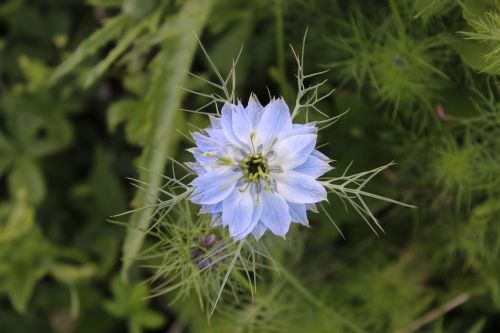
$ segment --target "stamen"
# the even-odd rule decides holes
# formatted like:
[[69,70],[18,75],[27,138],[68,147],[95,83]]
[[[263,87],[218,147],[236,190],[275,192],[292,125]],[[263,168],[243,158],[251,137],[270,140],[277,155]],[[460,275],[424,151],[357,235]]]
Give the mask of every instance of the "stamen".
[[255,154],[256,150],[254,145],[254,141],[253,140],[255,136],[255,134],[256,133],[252,132],[250,134],[250,139],[253,153]]
[[248,182],[245,187],[244,189],[238,189],[241,193],[245,192],[247,190],[251,183],[249,182]]
[[239,164],[240,167],[244,176],[245,181],[248,183],[260,183],[260,181],[265,179],[270,181],[270,170],[269,165],[266,158],[260,153],[255,153],[246,156]]
[[218,164],[223,166],[226,165],[231,165],[233,164],[233,160],[229,157],[220,157],[218,160]]

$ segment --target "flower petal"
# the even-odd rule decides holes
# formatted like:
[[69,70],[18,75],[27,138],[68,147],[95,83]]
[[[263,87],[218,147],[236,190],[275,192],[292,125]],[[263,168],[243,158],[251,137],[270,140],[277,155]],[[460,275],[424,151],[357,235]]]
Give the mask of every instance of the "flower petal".
[[231,104],[227,103],[223,107],[221,113],[221,126],[225,136],[228,141],[232,144],[237,147],[243,148],[247,148],[245,144],[240,140],[239,140],[234,131],[233,126],[233,118],[235,111],[236,106]]
[[191,185],[195,188],[191,196],[191,202],[198,204],[215,204],[225,199],[233,190],[241,174],[230,168],[222,169],[224,168],[218,168],[222,170],[208,172],[198,177],[191,182]]
[[213,128],[217,129],[221,129],[221,118],[218,116],[213,115],[209,115],[209,119],[211,123]]
[[186,166],[198,175],[202,175],[202,174],[206,173],[205,167],[204,169],[200,164],[201,163],[195,162],[185,162]]
[[211,137],[212,142],[217,143],[218,147],[223,146],[223,147],[227,146],[227,140],[222,129],[220,128],[209,128],[205,131],[209,134],[210,139]]
[[251,232],[252,232],[255,227],[258,223],[263,211],[263,205],[259,204],[257,204],[257,189],[256,185],[251,185],[247,190],[248,192],[249,190],[254,201],[255,206],[252,215],[252,220],[249,229],[242,233],[234,237],[238,239],[243,239]]
[[322,160],[323,161],[328,163],[332,161],[332,160],[325,155],[319,151],[318,150],[314,150],[312,153],[312,155]]
[[241,108],[234,111],[232,117],[232,124],[235,135],[239,140],[249,146],[251,146],[250,136],[253,131],[253,116],[245,109]]
[[273,174],[273,177],[276,181],[277,191],[286,201],[294,203],[314,203],[326,200],[327,196],[327,193],[325,189],[320,183],[310,176],[305,175],[294,171],[288,171],[285,173],[281,173]]
[[269,190],[265,190],[261,192],[261,204],[263,208],[262,214],[260,218],[260,221],[275,234],[279,236],[284,237],[288,231],[291,223],[291,219],[287,202],[280,195]]
[[310,203],[306,204],[307,211],[308,210],[309,210],[315,213],[319,213],[319,211],[316,206],[317,205],[313,203]]
[[211,219],[211,224],[209,224],[213,227],[222,226],[222,213],[214,213],[216,214],[212,214]]
[[318,130],[314,123],[309,123],[305,124],[293,124],[291,130],[284,132],[281,133],[279,137],[280,140],[284,139],[288,137],[297,135],[306,134],[317,134]]
[[256,130],[263,112],[263,107],[258,100],[255,94],[251,94],[246,108],[245,109],[248,113],[252,119],[252,126],[253,130]]
[[220,202],[216,204],[209,204],[211,205],[204,204],[200,210],[200,214],[207,213],[215,214],[218,213],[222,212],[222,202]]
[[265,106],[258,126],[256,130],[256,137],[257,147],[262,146],[263,153],[265,154],[274,141],[279,135],[282,132],[288,131],[292,129],[292,122],[288,107],[282,98],[272,101]]
[[203,168],[207,171],[213,169],[214,166],[216,161],[215,157],[210,155],[211,156],[204,155],[201,151],[196,148],[192,148],[187,151],[190,151],[193,155],[196,161],[195,163],[197,163]]
[[306,211],[306,206],[305,204],[301,204],[293,203],[288,202],[289,210],[292,221],[303,225],[308,226],[309,224]]
[[301,165],[295,168],[294,171],[308,175],[316,179],[331,170],[332,168],[328,163],[321,159],[311,154],[305,162]]
[[316,145],[317,135],[315,134],[303,134],[289,137],[279,142],[276,151],[276,156],[275,160],[269,162],[273,166],[278,166],[284,171],[293,169],[298,166],[304,164]]
[[193,132],[192,136],[198,149],[204,152],[216,152],[221,149],[224,147],[218,142],[211,137],[203,135],[203,134],[197,132]]
[[262,222],[258,222],[255,226],[253,230],[252,229],[252,234],[256,240],[259,240],[263,235],[267,229],[267,228]]
[[229,227],[229,232],[231,237],[243,238],[251,232],[253,228],[252,222],[252,218],[255,205],[255,200],[249,190],[241,192],[237,187],[223,202],[222,220],[224,225]]

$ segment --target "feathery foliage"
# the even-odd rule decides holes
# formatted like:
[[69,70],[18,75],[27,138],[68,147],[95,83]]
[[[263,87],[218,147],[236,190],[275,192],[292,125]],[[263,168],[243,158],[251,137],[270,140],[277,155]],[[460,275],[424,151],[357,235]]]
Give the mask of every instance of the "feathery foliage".
[[[52,1],[6,0],[0,3],[0,270],[0,331],[9,332],[388,332],[497,332],[500,327],[500,185],[500,3],[496,0],[388,0],[384,1],[294,0],[289,1],[197,0],[104,0]],[[253,92],[263,101],[283,95],[297,124],[314,121],[320,129],[318,146],[335,168],[319,180],[329,191],[329,200],[308,214],[310,227],[293,225],[285,240],[267,234],[260,240],[235,241],[190,202],[192,171],[182,163],[192,161],[187,149],[193,146],[189,134],[209,126],[209,115],[218,115],[224,102],[244,101]]]

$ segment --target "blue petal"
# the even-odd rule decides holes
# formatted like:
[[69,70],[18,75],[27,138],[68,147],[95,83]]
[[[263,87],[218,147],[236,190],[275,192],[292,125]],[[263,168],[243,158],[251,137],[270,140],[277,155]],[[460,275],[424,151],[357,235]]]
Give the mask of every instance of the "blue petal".
[[317,134],[318,130],[314,123],[309,123],[307,124],[293,124],[291,130],[284,132],[281,133],[279,137],[280,140],[284,139],[291,136],[305,134]]
[[288,202],[289,210],[292,221],[303,225],[308,226],[309,224],[307,217],[306,209],[306,205],[305,204],[301,204],[293,203]]
[[212,214],[211,219],[211,226],[213,227],[222,226],[222,213],[214,213],[216,214]]
[[316,134],[303,134],[289,137],[279,142],[276,151],[276,160],[270,161],[271,166],[279,166],[283,170],[290,170],[305,163],[308,157],[314,149],[316,144],[317,136]]
[[213,128],[219,129],[223,128],[221,126],[221,118],[217,116],[211,115],[209,115],[209,118]]
[[312,153],[305,162],[301,165],[295,168],[294,171],[308,175],[316,179],[331,170],[332,168],[328,163],[315,156]]
[[316,204],[312,203],[310,203],[306,204],[307,211],[308,210],[309,210],[315,213],[319,213],[318,208],[317,210]]
[[220,128],[209,128],[206,130],[209,135],[210,139],[211,137],[212,142],[217,143],[218,146],[222,147],[226,147],[227,145],[227,140],[222,129]]
[[255,94],[251,94],[248,103],[247,107],[245,109],[252,119],[252,127],[255,131],[257,129],[261,116],[262,116],[263,108],[259,101],[258,100]]
[[243,148],[247,146],[240,140],[239,140],[234,131],[233,126],[233,118],[235,106],[231,104],[227,103],[222,108],[221,122],[221,126],[225,136],[228,141],[232,144],[237,147]]
[[292,129],[292,122],[288,107],[282,98],[271,102],[264,108],[256,133],[257,146],[262,145],[262,150],[266,155],[268,148],[272,145],[274,140],[277,139],[280,133],[288,131]]
[[252,231],[254,224],[252,226],[253,218],[252,220],[255,204],[255,200],[248,189],[242,192],[238,189],[234,189],[232,193],[223,201],[223,208],[222,215],[223,225],[227,225],[229,228],[230,237],[243,238]]
[[262,222],[258,222],[255,226],[253,230],[252,229],[252,234],[256,240],[259,240],[263,235],[267,229],[267,228]]
[[205,167],[204,169],[200,164],[201,163],[195,162],[185,162],[186,166],[198,175],[202,175],[202,174],[206,173]]
[[262,210],[262,205],[256,205],[253,212],[252,217],[252,221],[250,225],[249,229],[242,233],[233,237],[237,239],[243,239],[247,237],[249,233],[253,232],[256,226],[260,223],[259,220],[261,216],[263,209]]
[[195,141],[196,146],[202,151],[205,152],[215,152],[221,149],[222,147],[220,143],[216,141],[212,138],[201,134],[201,133],[196,132],[192,134],[192,135]]
[[[252,218],[252,225],[254,226],[257,224],[261,217],[263,210],[263,206],[259,201],[259,196],[257,193],[257,185],[254,184],[250,186],[248,190],[251,191],[252,197],[254,198],[255,206]],[[260,190],[260,185],[259,188]]]
[[325,155],[319,151],[318,150],[314,150],[312,153],[312,155],[320,159],[325,162],[329,162],[328,163],[332,161],[332,160]]
[[218,202],[220,203],[208,205],[206,204],[202,205],[202,208],[200,209],[200,213],[209,213],[213,214],[222,212],[222,202]]
[[235,106],[236,111],[241,111],[245,109],[243,105],[239,99],[238,100],[238,101],[236,105]]
[[265,190],[261,192],[261,203],[263,207],[262,216],[261,214],[260,220],[270,231],[279,236],[284,237],[288,231],[291,223],[291,219],[287,202],[280,195],[273,192],[269,190]]
[[327,193],[324,187],[312,177],[293,171],[289,171],[285,173],[273,174],[273,177],[276,181],[277,191],[286,201],[294,203],[314,203],[326,200],[327,196]]
[[258,223],[263,211],[263,205],[259,204],[257,204],[257,198],[258,198],[256,185],[251,185],[247,190],[248,192],[249,190],[254,201],[255,206],[252,215],[252,219],[250,227],[247,231],[235,236],[234,237],[238,239],[242,239],[246,237],[255,227]]
[[201,165],[204,166],[207,164],[213,163],[215,160],[214,156],[210,156],[206,155],[200,150],[196,148],[192,148],[187,150],[192,153],[197,162]]
[[231,169],[223,169],[220,170],[208,172],[198,177],[191,182],[191,185],[196,187],[191,195],[191,202],[198,204],[215,204],[225,199],[233,190],[240,175],[239,173]]
[[251,133],[254,131],[253,124],[253,115],[245,109],[239,109],[233,112],[232,119],[232,124],[235,135],[240,141],[244,143],[248,146],[252,146],[250,138]]

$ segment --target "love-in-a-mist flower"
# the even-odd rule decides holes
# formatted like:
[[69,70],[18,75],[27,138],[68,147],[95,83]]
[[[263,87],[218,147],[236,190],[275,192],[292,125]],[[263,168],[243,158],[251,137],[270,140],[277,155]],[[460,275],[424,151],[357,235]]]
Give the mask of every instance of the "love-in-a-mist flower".
[[315,149],[317,138],[317,128],[314,123],[302,124],[292,124],[292,120],[288,107],[283,99],[273,99],[264,108],[259,102],[253,94],[245,108],[242,104],[225,104],[219,117],[211,117],[211,126],[202,133],[197,132],[192,135],[197,147],[190,149],[197,162],[188,164],[198,176],[191,182],[193,189],[190,200],[194,203],[202,205],[201,212],[211,214],[213,223],[217,225],[227,226],[232,237],[241,240],[251,233],[257,240],[268,230],[279,236],[285,237],[292,222],[308,225],[307,210],[315,210],[315,204],[327,199],[327,193],[323,185],[316,179],[331,169],[328,158]]

